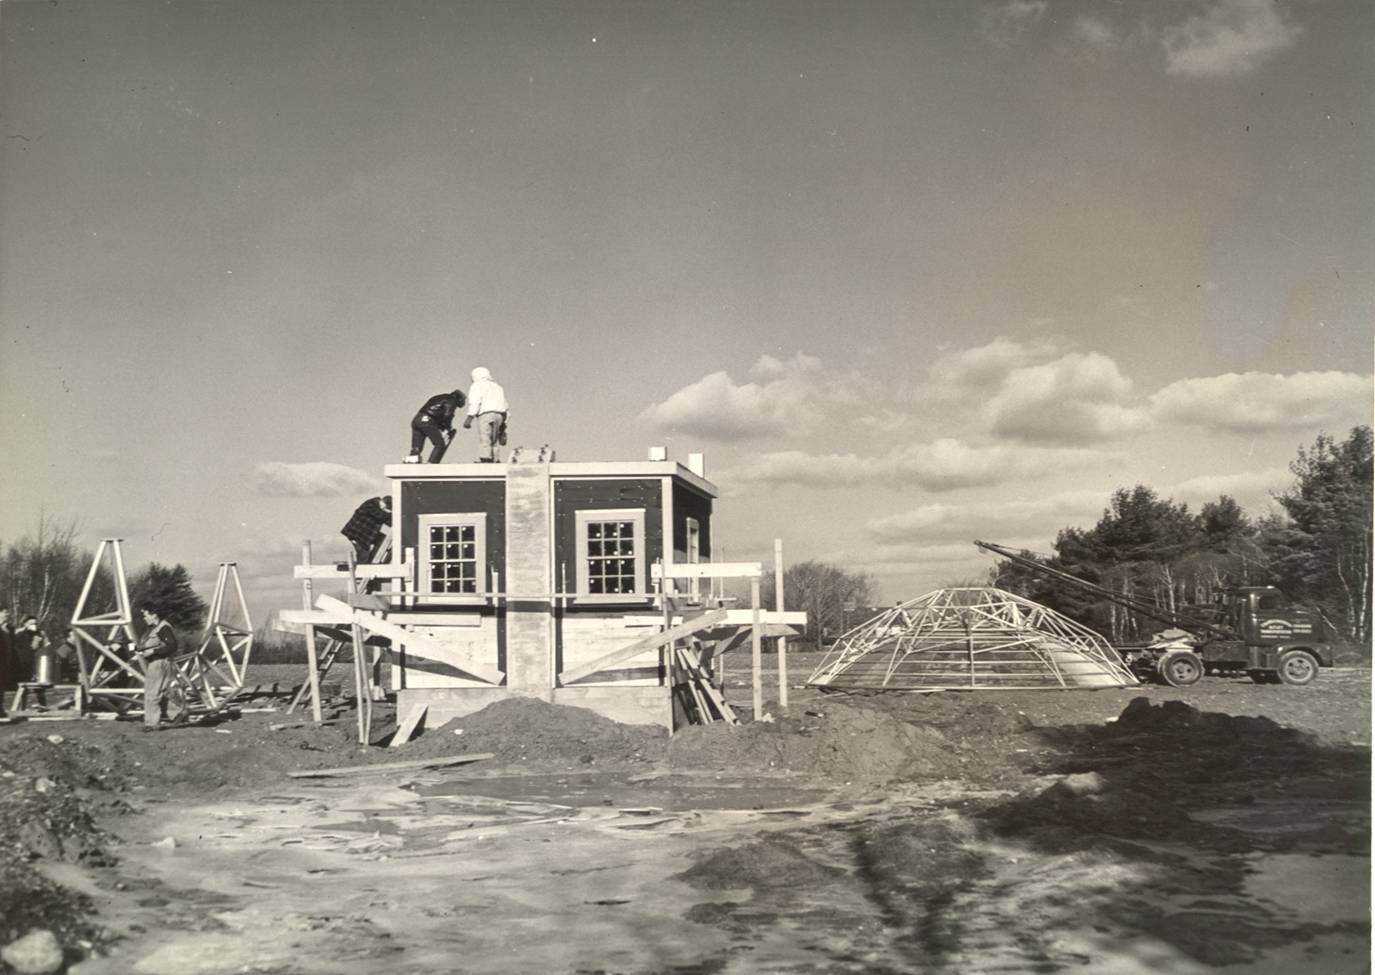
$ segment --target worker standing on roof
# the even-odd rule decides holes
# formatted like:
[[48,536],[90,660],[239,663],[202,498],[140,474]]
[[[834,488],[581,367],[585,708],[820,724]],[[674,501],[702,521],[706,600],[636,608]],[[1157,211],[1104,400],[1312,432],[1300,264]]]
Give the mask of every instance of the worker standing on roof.
[[497,458],[497,446],[507,443],[506,428],[508,405],[503,387],[492,379],[490,371],[484,367],[477,367],[471,372],[472,382],[469,390],[467,416],[463,424],[465,429],[471,428],[475,418],[478,422],[479,446],[478,461],[484,463],[495,462]]
[[456,389],[451,392],[438,394],[429,398],[416,414],[411,423],[412,432],[410,452],[405,459],[405,463],[420,463],[421,451],[427,438],[434,444],[429,460],[430,464],[440,462],[454,434],[452,426],[455,413],[464,406],[466,401],[462,391]]

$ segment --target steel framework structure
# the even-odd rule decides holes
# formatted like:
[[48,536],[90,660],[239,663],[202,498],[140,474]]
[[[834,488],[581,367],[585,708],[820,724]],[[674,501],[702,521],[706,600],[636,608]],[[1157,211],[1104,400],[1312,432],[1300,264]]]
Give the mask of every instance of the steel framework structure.
[[996,588],[957,588],[936,590],[886,611],[843,634],[807,681],[820,688],[913,690],[968,689],[997,690],[1127,686],[1139,683],[1115,651],[1099,634],[1038,603]]

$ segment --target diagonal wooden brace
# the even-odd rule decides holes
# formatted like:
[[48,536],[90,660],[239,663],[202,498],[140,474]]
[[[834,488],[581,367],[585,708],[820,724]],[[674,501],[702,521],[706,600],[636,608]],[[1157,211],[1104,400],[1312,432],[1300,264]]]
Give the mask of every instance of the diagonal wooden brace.
[[395,645],[404,645],[408,654],[442,662],[459,670],[473,678],[495,686],[501,684],[505,673],[496,669],[473,661],[468,654],[369,612],[350,608],[343,601],[321,594],[316,601],[317,608],[340,614],[349,614],[353,622],[366,631],[389,638]]
[[726,610],[713,610],[669,629],[652,634],[583,665],[560,672],[559,679],[561,684],[568,685],[637,655],[719,624],[726,619]]

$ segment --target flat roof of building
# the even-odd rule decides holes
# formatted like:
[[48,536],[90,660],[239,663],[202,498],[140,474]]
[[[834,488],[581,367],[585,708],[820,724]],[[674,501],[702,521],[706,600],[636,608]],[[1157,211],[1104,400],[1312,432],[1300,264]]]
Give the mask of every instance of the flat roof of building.
[[719,490],[714,484],[675,461],[612,461],[608,462],[558,462],[546,464],[526,463],[487,463],[389,464],[384,467],[385,477],[398,480],[504,480],[509,467],[545,467],[552,478],[648,478],[673,477],[710,498],[719,498]]

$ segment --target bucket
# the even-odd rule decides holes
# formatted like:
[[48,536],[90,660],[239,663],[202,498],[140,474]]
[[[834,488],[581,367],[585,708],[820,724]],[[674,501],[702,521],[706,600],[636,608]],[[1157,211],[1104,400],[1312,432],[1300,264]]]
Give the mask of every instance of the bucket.
[[55,662],[54,655],[51,647],[44,647],[35,653],[33,679],[35,683],[48,685],[53,683],[54,666]]

